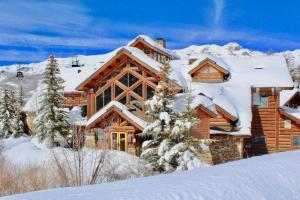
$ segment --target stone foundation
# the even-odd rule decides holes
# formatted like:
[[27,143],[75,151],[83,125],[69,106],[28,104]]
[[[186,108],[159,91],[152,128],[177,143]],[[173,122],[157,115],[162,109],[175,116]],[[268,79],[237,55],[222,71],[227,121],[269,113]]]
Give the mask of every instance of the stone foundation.
[[213,164],[217,164],[224,163],[230,161],[238,160],[243,158],[243,139],[239,137],[232,136],[226,135],[215,135],[217,136],[212,136],[213,141],[209,146],[212,158],[212,162]]

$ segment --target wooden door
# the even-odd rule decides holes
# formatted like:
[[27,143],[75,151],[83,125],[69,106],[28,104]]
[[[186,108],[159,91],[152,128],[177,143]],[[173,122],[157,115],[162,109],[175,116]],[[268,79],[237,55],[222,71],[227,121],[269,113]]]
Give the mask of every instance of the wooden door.
[[112,132],[111,135],[111,149],[114,149],[115,150],[127,152],[127,133],[125,132]]

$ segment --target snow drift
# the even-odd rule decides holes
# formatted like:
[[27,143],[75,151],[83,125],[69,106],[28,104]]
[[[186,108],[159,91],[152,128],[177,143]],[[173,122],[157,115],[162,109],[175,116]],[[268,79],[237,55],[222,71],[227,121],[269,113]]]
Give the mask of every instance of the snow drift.
[[24,194],[0,198],[0,200],[42,200],[40,199],[54,200],[58,199],[65,200],[86,200],[103,199],[112,200],[116,199],[129,200],[153,200],[179,199],[198,200],[220,199],[225,200],[241,199],[245,200],[252,199],[293,200],[300,199],[300,151],[292,151],[283,153],[261,156],[206,168],[185,172],[179,172],[170,174],[110,183],[76,188],[63,188]]

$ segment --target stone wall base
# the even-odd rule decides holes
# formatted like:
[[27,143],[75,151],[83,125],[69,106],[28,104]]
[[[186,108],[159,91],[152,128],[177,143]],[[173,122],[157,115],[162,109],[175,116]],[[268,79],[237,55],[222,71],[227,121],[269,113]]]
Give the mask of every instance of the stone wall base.
[[213,164],[218,164],[241,159],[243,158],[243,138],[234,136],[226,135],[216,135],[211,137],[212,141],[212,142],[209,146],[211,154]]

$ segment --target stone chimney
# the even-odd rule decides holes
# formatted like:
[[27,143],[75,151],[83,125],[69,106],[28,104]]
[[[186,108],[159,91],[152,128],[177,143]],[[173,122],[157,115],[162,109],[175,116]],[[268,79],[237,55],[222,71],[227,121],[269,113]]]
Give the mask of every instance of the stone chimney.
[[165,48],[166,48],[166,43],[165,39],[161,38],[157,38],[156,41],[159,45]]

